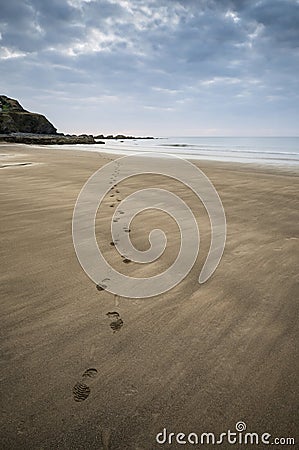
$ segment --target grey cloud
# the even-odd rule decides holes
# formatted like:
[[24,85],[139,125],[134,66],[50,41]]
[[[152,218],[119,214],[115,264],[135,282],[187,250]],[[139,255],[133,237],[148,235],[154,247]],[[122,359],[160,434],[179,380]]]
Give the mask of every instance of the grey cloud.
[[[157,109],[184,111],[195,111],[199,102],[209,112],[221,102],[222,108],[247,108],[252,111],[254,102],[258,103],[278,92],[277,100],[282,102],[298,88],[297,73],[299,69],[296,48],[298,41],[299,6],[297,2],[288,0],[269,1],[215,0],[131,0],[127,2],[103,0],[86,2],[59,0],[44,1],[36,0],[10,0],[1,4],[0,27],[1,36],[0,45],[6,49],[3,54],[6,59],[0,59],[1,72],[4,85],[10,90],[15,86],[28,92],[35,87],[46,99],[49,92],[65,92],[64,98],[105,96],[115,96],[127,103],[129,98],[137,108],[149,107],[147,114]],[[8,58],[6,51],[26,52],[26,57]]]

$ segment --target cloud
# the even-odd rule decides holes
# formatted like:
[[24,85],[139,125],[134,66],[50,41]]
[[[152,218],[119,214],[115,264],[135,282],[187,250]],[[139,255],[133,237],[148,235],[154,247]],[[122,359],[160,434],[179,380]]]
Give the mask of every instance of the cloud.
[[[107,102],[105,107],[113,117],[120,132],[136,115],[144,130],[158,126],[153,114],[162,119],[170,111],[172,119],[184,126],[191,120],[194,128],[197,120],[209,120],[208,129],[214,129],[213,120],[221,122],[220,113],[244,122],[253,114],[260,116],[260,120],[270,122],[273,116],[285,111],[285,127],[295,119],[298,87],[299,4],[293,0],[252,0],[94,0],[28,0],[24,2],[11,0],[1,5],[0,29],[0,64],[3,92],[15,96],[19,95],[28,108],[40,104],[38,98],[43,98],[42,112],[57,116],[60,128],[73,127],[73,131],[84,131],[92,121],[88,115],[87,98],[93,115],[97,107],[99,121],[106,120],[103,104]],[[83,122],[70,121],[71,114],[63,114],[63,108],[69,111],[81,104],[86,112]],[[58,112],[55,92],[62,104]],[[266,110],[265,103],[270,100],[272,110]]]

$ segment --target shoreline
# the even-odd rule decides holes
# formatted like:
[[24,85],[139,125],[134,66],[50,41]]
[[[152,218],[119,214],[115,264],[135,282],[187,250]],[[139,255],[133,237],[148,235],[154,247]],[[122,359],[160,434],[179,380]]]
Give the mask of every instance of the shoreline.
[[[194,164],[209,168],[217,167],[220,169],[256,172],[263,173],[267,173],[281,175],[299,176],[299,163],[282,164],[276,163],[250,162],[243,162],[215,160],[210,159],[190,158],[186,158],[180,155],[173,155],[169,154],[170,158],[172,156],[188,160]],[[73,153],[74,157],[78,152],[81,154],[86,156],[96,154],[104,158],[109,158],[112,160],[119,158],[125,157],[128,155],[119,153],[106,151],[101,147],[98,149],[91,151],[88,149],[84,150],[78,146],[77,148],[66,148],[66,146],[57,146],[53,145],[49,146],[45,145],[36,145],[17,143],[19,144],[5,143],[0,143],[0,154],[1,152],[1,147],[10,149],[15,147],[31,151],[41,151],[58,152],[60,155],[62,152]],[[139,151],[134,154],[140,154],[145,152]],[[163,156],[167,156],[166,152]],[[154,153],[159,153],[158,151]]]
[[[63,146],[63,149],[69,151],[84,151],[92,153],[97,152],[110,155],[115,155],[115,157],[119,157],[137,153],[146,152],[150,153],[154,152],[165,156],[170,155],[189,160],[196,162],[211,162],[247,165],[251,166],[272,167],[294,169],[294,170],[299,169],[299,160],[288,158],[268,158],[262,157],[258,159],[246,156],[247,152],[232,150],[225,156],[221,155],[204,153],[193,154],[189,153],[166,152],[164,147],[160,145],[154,146],[148,146],[146,141],[143,142],[147,147],[140,146],[134,142],[129,143],[122,141],[118,142],[104,141],[102,143],[106,145],[95,144],[86,146],[78,144],[79,145],[67,145]],[[61,150],[61,146],[54,145],[50,147]],[[260,153],[255,151],[250,151],[249,154],[254,155]],[[174,151],[177,147],[173,146],[169,146],[169,149],[173,148]],[[278,152],[279,155],[284,155],[284,152]],[[46,146],[40,146],[40,148],[44,148]],[[296,155],[295,151],[292,155]],[[266,155],[272,155],[270,153]]]
[[[219,434],[235,427],[236,421],[245,420],[249,431],[296,438],[297,343],[299,334],[297,317],[298,269],[298,175],[270,168],[255,169],[226,163],[203,161],[196,163],[212,181],[223,203],[227,220],[227,241],[223,257],[215,273],[207,283],[199,286],[198,277],[210,244],[209,220],[204,208],[190,191],[174,181],[158,177],[137,176],[119,184],[119,199],[124,199],[138,189],[155,186],[174,192],[190,206],[198,223],[201,237],[200,253],[194,267],[183,281],[170,291],[154,298],[136,299],[117,298],[105,291],[99,291],[86,275],[77,260],[72,240],[72,214],[77,197],[83,185],[96,170],[117,157],[104,153],[10,145],[0,146],[1,164],[28,162],[33,166],[6,167],[0,170],[1,195],[0,208],[2,262],[1,283],[2,395],[5,419],[0,429],[3,448],[109,448],[124,450],[156,448],[155,436],[164,429],[175,432],[211,432]],[[123,264],[121,257],[111,245],[110,225],[115,199],[108,196],[100,207],[96,222],[97,241],[104,254],[116,269],[130,276],[152,276],[168,267],[174,260],[180,247],[179,233],[172,219],[158,211],[145,212],[134,219],[130,237],[138,249],[148,249],[148,232],[159,227],[167,233],[168,245],[162,257],[152,265]],[[91,391],[83,402],[74,401],[73,388],[84,381]],[[114,331],[110,317],[116,311],[123,320]],[[83,375],[90,369],[94,377]],[[13,153],[13,158],[2,156]]]

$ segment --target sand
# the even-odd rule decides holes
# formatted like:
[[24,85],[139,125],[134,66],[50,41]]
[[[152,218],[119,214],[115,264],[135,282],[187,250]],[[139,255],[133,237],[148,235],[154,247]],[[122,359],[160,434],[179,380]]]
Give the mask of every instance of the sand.
[[[141,186],[160,185],[171,190],[188,202],[199,222],[202,244],[198,260],[185,280],[169,292],[150,299],[125,299],[97,289],[79,265],[73,246],[71,233],[73,208],[80,189],[94,171],[116,157],[103,154],[39,148],[22,145],[0,145],[1,217],[1,357],[2,449],[152,449],[164,448],[156,443],[156,435],[165,428],[170,432],[220,433],[235,429],[236,422],[245,421],[249,432],[269,433],[274,437],[296,437],[298,356],[296,350],[298,339],[298,171],[199,161],[198,166],[210,177],[221,197],[227,217],[227,242],[223,258],[213,277],[206,284],[198,285],[197,279],[210,243],[208,218],[192,193],[168,180],[136,178],[118,186],[122,198]],[[172,221],[159,212],[148,212],[146,219],[136,218],[130,236],[138,248],[147,249],[147,232],[158,226],[168,231],[169,246],[162,258],[149,269],[133,263],[124,264],[112,245],[109,230],[114,198],[107,198],[98,215],[97,237],[103,251],[115,266],[128,274],[148,275],[160,271],[174,260],[179,244],[179,233]],[[225,443],[220,448],[242,448]],[[175,442],[170,448],[182,448]]]

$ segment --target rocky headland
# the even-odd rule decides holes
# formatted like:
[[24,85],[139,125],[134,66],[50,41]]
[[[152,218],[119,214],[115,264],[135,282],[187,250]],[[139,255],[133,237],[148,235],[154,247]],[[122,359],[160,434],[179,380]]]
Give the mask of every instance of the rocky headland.
[[1,95],[0,98],[0,134],[22,133],[45,134],[49,134],[56,135],[57,130],[49,121],[46,117],[40,114],[30,112],[24,109],[17,100]]
[[113,139],[117,140],[134,139],[154,139],[151,137],[143,137],[127,136],[119,134],[114,136],[110,135],[105,136],[102,134],[96,136],[84,134],[79,135],[59,133],[53,124],[43,115],[25,110],[17,100],[10,98],[4,95],[0,95],[0,142],[19,143],[41,145],[85,144],[106,144],[102,140],[106,140]]

